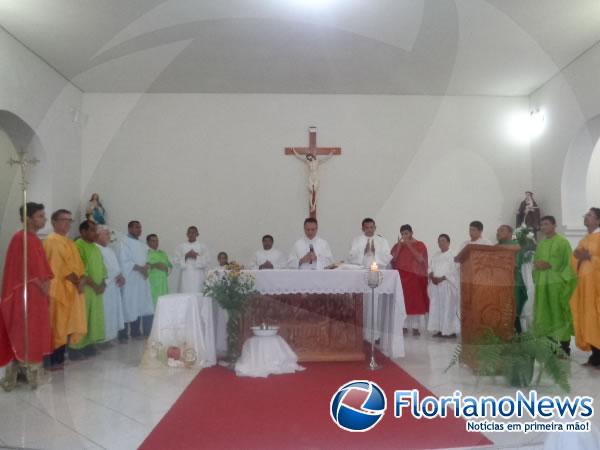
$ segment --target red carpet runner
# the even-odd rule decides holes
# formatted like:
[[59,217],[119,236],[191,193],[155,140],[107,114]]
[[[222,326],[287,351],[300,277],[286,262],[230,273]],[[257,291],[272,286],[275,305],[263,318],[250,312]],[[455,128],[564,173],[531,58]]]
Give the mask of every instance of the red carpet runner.
[[[272,450],[299,449],[372,449],[426,449],[479,446],[493,444],[480,433],[467,433],[464,420],[455,418],[418,420],[407,414],[400,419],[393,418],[393,393],[395,389],[419,389],[422,397],[431,393],[392,362],[379,355],[379,361],[384,363],[384,369],[373,372],[366,370],[366,363],[305,363],[306,370],[295,374],[270,376],[266,379],[239,378],[232,372],[219,367],[202,370],[141,446],[143,450],[200,449]],[[372,430],[364,433],[352,433],[341,430],[332,421],[329,414],[330,399],[339,387],[354,379],[372,380],[380,385],[386,393],[388,404],[386,415]]]

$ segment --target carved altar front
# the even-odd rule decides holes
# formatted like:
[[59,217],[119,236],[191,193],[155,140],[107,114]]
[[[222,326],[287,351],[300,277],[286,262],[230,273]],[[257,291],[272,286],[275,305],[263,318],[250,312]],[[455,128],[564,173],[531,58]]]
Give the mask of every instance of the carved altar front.
[[251,326],[257,326],[264,322],[270,325],[276,325],[280,327],[279,333],[298,355],[299,361],[360,361],[365,359],[363,340],[363,293],[335,294],[311,294],[258,295],[250,300],[242,324],[242,342],[252,335]]

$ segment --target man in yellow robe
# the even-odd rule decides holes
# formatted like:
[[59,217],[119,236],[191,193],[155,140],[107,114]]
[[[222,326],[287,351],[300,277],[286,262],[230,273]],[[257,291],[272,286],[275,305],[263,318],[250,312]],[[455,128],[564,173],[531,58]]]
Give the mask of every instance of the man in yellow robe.
[[572,263],[577,275],[577,286],[570,300],[570,304],[573,316],[576,342],[577,347],[584,351],[591,351],[592,353],[586,364],[600,369],[600,208],[591,208],[584,217],[584,224],[588,231],[588,235],[581,240],[573,253]]
[[74,243],[68,236],[73,221],[71,213],[63,208],[52,213],[51,222],[54,230],[43,243],[45,252],[52,271],[55,275],[50,284],[50,314],[52,333],[52,343],[54,351],[50,359],[50,370],[58,370],[63,367],[66,345],[70,336],[70,343],[78,343],[87,333],[87,324],[85,310],[85,301],[83,296],[84,274],[84,268],[79,251]]

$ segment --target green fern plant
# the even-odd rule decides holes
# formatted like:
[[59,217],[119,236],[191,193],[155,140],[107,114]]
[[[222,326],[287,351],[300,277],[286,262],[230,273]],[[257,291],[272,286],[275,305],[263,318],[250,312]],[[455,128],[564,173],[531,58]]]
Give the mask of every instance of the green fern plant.
[[564,391],[570,391],[569,376],[569,365],[566,360],[566,355],[560,345],[546,337],[539,337],[530,332],[516,334],[507,341],[504,341],[489,328],[476,343],[458,345],[445,372],[460,362],[465,354],[474,355],[477,368],[475,372],[478,377],[502,375],[510,386],[527,387],[533,383],[538,386],[545,372]]

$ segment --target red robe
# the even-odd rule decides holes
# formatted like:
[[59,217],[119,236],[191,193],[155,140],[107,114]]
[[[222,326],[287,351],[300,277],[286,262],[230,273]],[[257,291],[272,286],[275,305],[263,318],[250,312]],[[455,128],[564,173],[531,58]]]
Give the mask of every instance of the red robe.
[[399,271],[403,292],[406,310],[407,315],[420,315],[428,313],[429,309],[429,301],[427,289],[428,283],[428,262],[427,249],[424,243],[415,240],[412,246],[423,259],[423,261],[419,262],[406,244],[396,243],[391,251],[392,257],[391,265],[394,269]]
[[28,252],[28,320],[29,350],[28,361],[25,361],[25,338],[23,296],[23,230],[15,234],[11,240],[6,254],[2,287],[0,298],[0,368],[15,359],[22,362],[41,363],[44,355],[52,353],[49,307],[49,298],[41,289],[39,283],[50,280],[53,276],[41,242],[35,234],[28,232],[27,238]]

